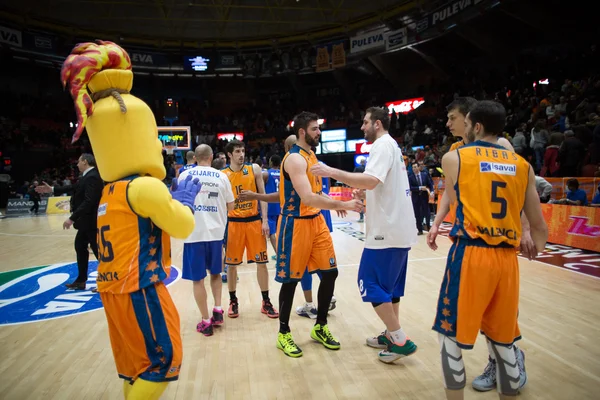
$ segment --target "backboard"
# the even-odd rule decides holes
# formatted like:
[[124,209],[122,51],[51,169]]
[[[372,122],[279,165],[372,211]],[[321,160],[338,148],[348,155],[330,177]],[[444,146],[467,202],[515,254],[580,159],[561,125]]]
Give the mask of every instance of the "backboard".
[[189,126],[158,126],[158,136],[159,140],[163,143],[163,149],[166,150],[167,146],[174,146],[173,150],[191,150],[191,131]]

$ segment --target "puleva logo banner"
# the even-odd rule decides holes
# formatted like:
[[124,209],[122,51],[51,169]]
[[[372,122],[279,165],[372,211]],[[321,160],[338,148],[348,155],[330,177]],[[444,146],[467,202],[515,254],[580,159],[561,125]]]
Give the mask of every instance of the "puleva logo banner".
[[[66,317],[98,310],[103,307],[99,294],[90,291],[95,285],[97,274],[98,261],[89,262],[88,273],[88,283],[87,290],[78,291],[68,290],[64,285],[73,281],[78,275],[77,263],[67,263],[50,265],[10,271],[0,273],[0,326],[28,323]],[[172,266],[170,272],[170,276],[163,282],[168,286],[178,280],[181,275],[179,269]]]

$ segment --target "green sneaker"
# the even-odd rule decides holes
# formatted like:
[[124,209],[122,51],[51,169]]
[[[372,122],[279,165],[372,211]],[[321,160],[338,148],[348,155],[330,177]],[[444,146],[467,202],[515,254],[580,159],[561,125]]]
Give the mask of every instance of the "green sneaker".
[[391,343],[389,339],[387,338],[386,333],[385,331],[375,337],[371,337],[366,339],[366,344],[370,347],[381,349],[386,349],[389,343]]
[[383,350],[378,354],[379,360],[385,363],[392,363],[401,358],[414,354],[417,350],[417,346],[408,338],[405,343],[401,346],[396,343],[392,342],[389,343],[386,350]]
[[281,350],[288,356],[293,358],[297,358],[302,356],[302,351],[295,343],[292,336],[291,332],[283,333],[279,332],[277,342],[277,348]]
[[338,350],[341,346],[338,340],[333,336],[329,330],[328,325],[324,325],[316,324],[313,328],[311,332],[311,338],[323,344],[327,348],[333,350]]

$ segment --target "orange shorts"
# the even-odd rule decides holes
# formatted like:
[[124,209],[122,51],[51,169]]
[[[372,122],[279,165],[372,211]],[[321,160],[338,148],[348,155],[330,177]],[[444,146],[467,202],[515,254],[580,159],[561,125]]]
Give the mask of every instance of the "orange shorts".
[[281,283],[286,283],[301,280],[306,269],[311,273],[318,270],[325,271],[337,268],[335,253],[329,229],[321,213],[311,217],[300,217],[282,216],[279,221],[277,235],[277,264],[275,280]]
[[153,286],[147,287],[138,291],[124,294],[100,293],[107,319],[110,339],[117,370],[119,377],[129,381],[135,381],[138,377],[145,380],[155,382],[173,381],[178,379],[182,361],[182,345],[180,333],[180,319],[176,308],[165,285],[161,281]]
[[479,331],[494,343],[502,345],[511,345],[521,337],[518,324],[519,282],[519,266],[515,248],[497,247],[485,247],[463,239],[457,239],[451,247],[438,301],[438,306],[433,329],[447,336],[455,337],[459,347],[468,349],[473,347]]
[[225,264],[232,265],[240,265],[243,261],[244,249],[246,252],[247,262],[268,263],[267,248],[266,238],[262,233],[262,222],[260,219],[249,222],[243,222],[233,221],[230,219],[227,226],[226,241],[226,247]]

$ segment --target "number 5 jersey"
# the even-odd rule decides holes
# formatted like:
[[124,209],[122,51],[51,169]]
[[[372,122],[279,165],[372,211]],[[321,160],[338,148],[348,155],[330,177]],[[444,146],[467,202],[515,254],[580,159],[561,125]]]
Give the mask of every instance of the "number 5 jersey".
[[521,157],[515,153],[497,145],[481,141],[477,141],[461,147],[457,150],[459,157],[459,167],[457,179],[455,186],[457,201],[456,218],[450,236],[470,239],[480,239],[492,246],[503,244],[516,247],[520,244],[521,236],[521,212],[524,206],[526,190],[528,183],[530,164]]

